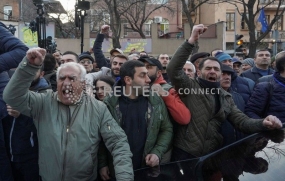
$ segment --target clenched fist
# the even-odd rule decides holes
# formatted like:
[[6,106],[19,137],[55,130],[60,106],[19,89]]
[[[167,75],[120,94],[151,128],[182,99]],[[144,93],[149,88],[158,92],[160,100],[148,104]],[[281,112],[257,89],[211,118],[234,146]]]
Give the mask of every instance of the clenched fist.
[[104,34],[108,34],[110,27],[109,25],[103,25],[101,28],[101,32],[99,33]]
[[192,32],[190,38],[188,40],[189,43],[192,44],[193,44],[199,39],[200,35],[204,33],[208,28],[203,25],[204,24],[198,24],[200,25],[195,25],[192,30]]
[[30,64],[37,66],[38,66],[42,65],[46,54],[46,50],[42,48],[32,48],[28,50],[26,56]]

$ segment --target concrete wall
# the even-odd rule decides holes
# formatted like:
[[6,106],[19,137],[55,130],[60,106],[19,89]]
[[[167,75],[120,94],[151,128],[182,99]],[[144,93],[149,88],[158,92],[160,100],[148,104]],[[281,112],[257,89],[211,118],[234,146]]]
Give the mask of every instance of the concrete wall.
[[[171,38],[169,39],[164,39],[158,38],[157,31],[157,24],[152,24],[152,52],[149,53],[154,56],[155,56],[161,53],[166,53],[172,55],[176,50],[185,40],[189,38],[191,33],[189,24],[184,24],[184,38],[176,39]],[[199,43],[199,48],[200,46],[199,52],[204,51],[209,52],[213,49],[219,47],[224,47],[225,22],[220,22],[216,24],[209,27],[209,32],[201,37]],[[80,49],[81,39],[56,39],[57,44],[57,48],[61,50],[61,52],[69,51],[73,51],[80,54]],[[88,29],[88,24],[85,24],[84,43],[84,51],[90,50],[89,43],[90,41]],[[104,52],[107,57],[109,52]],[[207,36],[207,38],[203,38],[203,36]]]

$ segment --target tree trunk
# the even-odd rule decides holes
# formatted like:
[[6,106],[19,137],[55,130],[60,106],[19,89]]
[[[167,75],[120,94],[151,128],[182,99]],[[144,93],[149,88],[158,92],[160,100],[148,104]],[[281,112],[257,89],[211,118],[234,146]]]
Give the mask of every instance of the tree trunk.
[[142,30],[138,30],[137,32],[139,33],[142,39],[146,39],[145,35]]
[[255,26],[251,25],[249,27],[249,48],[248,46],[249,51],[248,55],[250,58],[254,58],[257,46],[257,43],[255,35]]

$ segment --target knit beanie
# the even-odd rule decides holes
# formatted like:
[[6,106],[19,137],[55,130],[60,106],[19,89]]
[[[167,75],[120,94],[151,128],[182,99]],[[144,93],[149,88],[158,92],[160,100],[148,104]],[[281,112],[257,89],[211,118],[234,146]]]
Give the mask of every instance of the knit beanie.
[[221,62],[225,61],[226,60],[231,60],[232,62],[232,57],[228,54],[223,52],[219,52],[217,53],[216,53],[215,57]]
[[242,64],[247,64],[251,66],[252,68],[254,65],[254,60],[251,58],[247,58],[243,60]]

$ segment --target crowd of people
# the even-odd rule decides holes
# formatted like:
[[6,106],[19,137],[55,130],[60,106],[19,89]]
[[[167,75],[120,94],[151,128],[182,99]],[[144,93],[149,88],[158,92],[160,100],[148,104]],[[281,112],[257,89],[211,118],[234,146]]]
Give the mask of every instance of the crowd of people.
[[275,66],[271,67],[271,53],[269,49],[258,50],[254,57],[246,57],[242,60],[236,57],[232,57],[219,48],[209,52],[192,53],[200,37],[208,28],[201,24],[194,26],[190,37],[179,47],[172,57],[163,52],[156,57],[149,55],[146,51],[138,52],[134,50],[127,55],[119,48],[111,49],[109,58],[104,56],[102,49],[104,38],[110,27],[104,24],[91,49],[80,54],[70,51],[48,54],[44,48],[29,48],[11,34],[4,24],[0,23],[0,131],[0,180],[10,181],[59,180],[123,180],[134,180],[134,170],[147,167],[157,170],[161,164],[204,156],[251,134],[265,130],[281,129],[285,121],[285,113],[283,109],[285,102],[285,51],[279,52],[275,57]]

